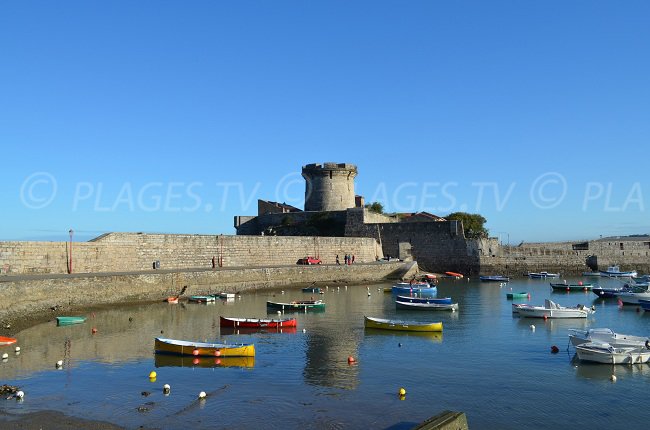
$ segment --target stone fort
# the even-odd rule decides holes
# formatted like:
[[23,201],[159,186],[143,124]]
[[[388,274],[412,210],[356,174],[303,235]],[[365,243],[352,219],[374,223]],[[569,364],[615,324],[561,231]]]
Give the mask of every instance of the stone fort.
[[305,210],[277,202],[258,200],[258,214],[251,216],[236,216],[233,221],[238,235],[127,233],[111,232],[86,242],[42,242],[24,241],[0,242],[0,276],[66,274],[72,268],[74,273],[102,273],[156,270],[155,263],[159,262],[164,270],[185,270],[200,268],[252,268],[295,265],[297,259],[310,255],[319,256],[325,264],[335,262],[336,255],[354,254],[357,262],[366,263],[388,256],[417,261],[422,269],[435,272],[453,271],[469,275],[497,273],[512,275],[541,270],[556,271],[567,275],[578,274],[595,266],[606,267],[617,263],[624,270],[634,269],[642,273],[650,273],[650,236],[615,236],[580,242],[529,243],[512,246],[500,244],[497,238],[471,239],[465,237],[462,223],[425,212],[386,215],[373,212],[364,206],[364,198],[355,194],[354,180],[359,173],[356,165],[344,163],[325,163],[303,165],[302,172],[305,182]]
[[643,271],[650,271],[650,236],[612,237],[583,242],[531,243],[514,246],[500,244],[498,238],[470,239],[465,237],[462,222],[443,218],[426,212],[404,213],[387,215],[374,212],[364,206],[364,197],[355,194],[354,181],[359,172],[355,164],[326,162],[322,164],[308,164],[302,167],[302,175],[305,179],[305,210],[277,202],[258,200],[258,212],[256,216],[235,216],[234,225],[238,235],[303,236],[373,238],[377,245],[377,257],[389,256],[407,260],[416,260],[423,269],[438,272],[451,271],[470,274],[497,272],[515,275],[537,270],[553,270],[568,274],[578,274],[590,268],[586,264],[589,260],[592,268],[618,264]]

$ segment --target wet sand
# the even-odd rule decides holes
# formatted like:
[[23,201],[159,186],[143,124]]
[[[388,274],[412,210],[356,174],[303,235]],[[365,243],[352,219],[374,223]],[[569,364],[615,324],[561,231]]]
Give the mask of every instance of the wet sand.
[[10,414],[0,411],[0,428],[6,428],[32,430],[75,430],[79,429],[96,430],[122,430],[123,428],[106,422],[92,421],[67,416],[57,411],[44,411],[22,414]]

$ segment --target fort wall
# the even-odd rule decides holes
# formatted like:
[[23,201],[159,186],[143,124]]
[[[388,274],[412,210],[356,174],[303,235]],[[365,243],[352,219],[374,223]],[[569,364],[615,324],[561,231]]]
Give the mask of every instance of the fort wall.
[[187,235],[165,234],[111,233],[88,242],[73,242],[70,257],[70,242],[0,242],[0,275],[33,274],[58,274],[67,273],[69,260],[71,256],[73,273],[93,273],[139,271],[153,269],[154,262],[158,261],[163,269],[211,268],[213,256],[218,267],[252,267],[282,265],[294,265],[298,259],[309,255],[320,257],[325,264],[335,262],[335,255],[354,254],[357,262],[371,262],[383,256],[374,239],[353,237],[266,236]]

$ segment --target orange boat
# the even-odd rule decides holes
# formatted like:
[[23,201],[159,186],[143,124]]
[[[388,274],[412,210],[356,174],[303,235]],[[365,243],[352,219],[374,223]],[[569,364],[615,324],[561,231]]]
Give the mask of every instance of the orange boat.
[[172,304],[177,304],[179,301],[179,297],[175,296],[176,297],[169,297],[165,300],[169,303]]
[[0,336],[0,346],[13,344],[17,342],[17,339],[9,337]]
[[459,273],[455,272],[448,271],[444,273],[449,276],[451,276],[457,278],[463,278],[463,275]]

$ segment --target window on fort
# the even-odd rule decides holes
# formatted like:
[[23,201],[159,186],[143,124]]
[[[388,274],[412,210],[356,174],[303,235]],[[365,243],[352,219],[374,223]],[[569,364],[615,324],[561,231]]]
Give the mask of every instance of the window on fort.
[[644,242],[644,245],[649,248],[650,248],[650,242]]
[[572,245],[572,249],[575,251],[585,250],[589,250],[589,243],[587,242],[583,242],[585,243],[580,243],[574,244]]
[[622,243],[620,243],[620,250],[623,250],[624,248],[624,244]]
[[331,180],[333,176],[333,175],[332,171],[329,171],[329,176]]

